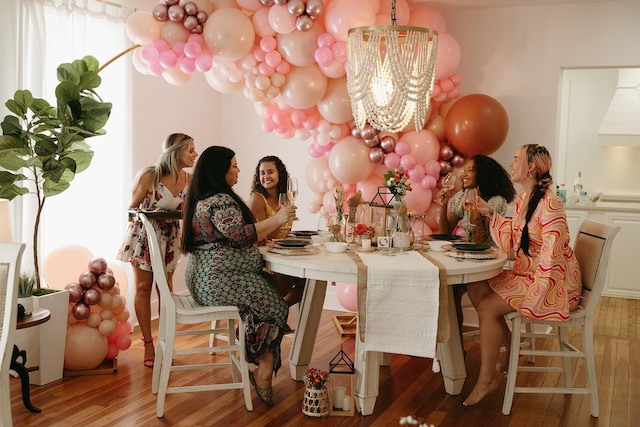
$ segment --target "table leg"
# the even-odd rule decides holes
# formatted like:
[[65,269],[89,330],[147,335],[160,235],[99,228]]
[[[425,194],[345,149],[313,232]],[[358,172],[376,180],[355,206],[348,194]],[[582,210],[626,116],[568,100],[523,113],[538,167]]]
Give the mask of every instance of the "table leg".
[[448,286],[448,311],[447,309],[450,330],[448,342],[442,343],[437,343],[437,357],[440,364],[446,392],[451,395],[457,395],[461,393],[466,377],[466,373],[463,350],[455,307],[453,291],[453,286]]
[[357,329],[356,336],[356,358],[354,362],[356,369],[356,383],[354,397],[356,406],[362,415],[369,415],[373,413],[374,408],[379,391],[379,373],[381,364],[383,360],[383,354],[379,352],[369,351],[365,350],[366,345],[360,342],[359,329]]
[[305,286],[298,313],[296,328],[293,339],[289,361],[291,376],[294,380],[300,381],[308,368],[310,363],[323,308],[327,283],[326,282],[313,279],[308,279]]
[[[24,350],[20,350],[14,344],[12,357],[10,365],[10,369],[16,372],[19,376],[21,381],[23,404],[30,411],[38,414],[42,410],[32,405],[30,401],[30,392],[29,375],[25,365],[27,361],[26,358],[26,353]],[[22,358],[22,362],[18,360]]]

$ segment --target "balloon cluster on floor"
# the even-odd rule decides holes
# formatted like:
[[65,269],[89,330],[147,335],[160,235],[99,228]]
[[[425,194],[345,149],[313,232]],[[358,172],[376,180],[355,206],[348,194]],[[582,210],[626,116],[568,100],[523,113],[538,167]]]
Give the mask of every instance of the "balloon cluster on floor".
[[[123,293],[126,289],[126,276],[122,270],[114,265],[109,267],[106,260],[100,257],[94,257],[88,249],[80,246],[68,246],[54,250],[45,260],[44,269],[44,276],[48,286],[57,289],[66,289],[69,293],[69,306],[64,364],[66,370],[86,370],[98,368],[105,359],[114,360],[121,351],[128,349],[131,345],[130,333],[133,327],[128,320],[130,316]],[[71,274],[76,275],[77,279],[69,280]],[[119,283],[123,283],[123,290]]]
[[[386,134],[369,128],[359,131],[355,128],[346,84],[347,34],[351,27],[391,24],[391,2],[375,0],[195,0],[185,1],[167,0],[151,12],[139,10],[126,22],[129,39],[142,47],[134,51],[133,64],[139,72],[163,77],[169,83],[177,85],[187,83],[195,72],[203,72],[207,82],[216,90],[224,93],[241,92],[253,102],[264,132],[274,132],[285,139],[311,140],[308,151],[311,158],[306,173],[307,184],[314,193],[314,201],[308,206],[309,212],[326,214],[335,208],[335,190],[340,185],[348,197],[360,190],[364,201],[370,200],[383,183],[383,173],[401,166],[409,172],[414,189],[406,197],[407,207],[425,213],[428,228],[437,228],[437,210],[431,202],[442,175],[461,166],[470,155],[494,153],[506,139],[508,120],[504,108],[492,97],[480,93],[461,96],[459,88],[462,78],[455,72],[461,57],[458,42],[447,31],[444,19],[438,11],[421,0],[397,0],[396,16],[397,24],[430,28],[439,32],[431,115],[423,130],[408,128],[397,134]],[[195,21],[187,26],[186,21],[194,12],[204,19],[196,19],[203,29],[189,30]],[[163,4],[168,7],[165,18]]]

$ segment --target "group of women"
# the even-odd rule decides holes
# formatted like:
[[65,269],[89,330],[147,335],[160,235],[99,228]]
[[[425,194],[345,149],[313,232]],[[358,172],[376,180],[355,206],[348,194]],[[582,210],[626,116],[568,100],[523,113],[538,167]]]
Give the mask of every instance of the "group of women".
[[[163,152],[156,166],[143,169],[134,182],[129,208],[154,209],[183,209],[182,234],[178,221],[155,221],[156,229],[165,254],[169,284],[180,253],[189,254],[184,281],[195,300],[202,305],[236,305],[246,323],[247,360],[258,367],[248,374],[260,400],[267,406],[273,406],[272,378],[281,366],[280,343],[287,328],[288,306],[300,301],[302,280],[276,274],[265,269],[257,246],[267,239],[284,237],[297,212],[294,205],[279,206],[277,194],[286,192],[287,169],[279,158],[270,155],[261,159],[256,168],[250,197],[247,204],[232,188],[238,181],[240,169],[234,151],[222,146],[210,146],[199,156],[191,175],[183,170],[193,166],[197,155],[192,138],[183,134],[171,134],[164,143]],[[459,221],[469,241],[494,245],[514,258],[513,268],[490,280],[457,288],[456,297],[459,312],[461,295],[466,291],[479,316],[481,364],[477,383],[464,402],[465,406],[476,404],[499,385],[494,372],[501,343],[509,343],[510,333],[502,315],[516,310],[532,318],[564,320],[577,305],[581,291],[580,269],[569,243],[569,234],[563,207],[551,186],[551,155],[542,145],[525,145],[517,151],[508,173],[491,158],[479,154],[468,160],[460,176],[463,189],[452,197],[444,190],[437,196],[443,200],[439,232],[450,233]],[[118,258],[132,264],[136,281],[135,307],[145,348],[144,366],[153,366],[154,347],[151,332],[150,298],[153,280],[146,238],[140,223],[132,220]],[[472,188],[478,189],[479,199],[477,205],[465,207],[462,203],[464,192]],[[516,197],[513,217],[505,218],[507,206]],[[517,195],[512,183],[518,183],[523,190]]]

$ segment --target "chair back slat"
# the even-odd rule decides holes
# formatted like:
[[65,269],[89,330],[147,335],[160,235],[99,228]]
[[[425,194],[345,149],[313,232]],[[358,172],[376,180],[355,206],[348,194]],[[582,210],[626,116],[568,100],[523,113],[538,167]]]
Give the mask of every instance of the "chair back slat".
[[157,231],[149,219],[143,214],[139,212],[138,216],[145,228],[148,244],[154,280],[160,292],[160,298],[164,298],[168,304],[172,301],[170,289],[168,283],[164,258],[164,254],[159,245],[159,240],[157,236]]

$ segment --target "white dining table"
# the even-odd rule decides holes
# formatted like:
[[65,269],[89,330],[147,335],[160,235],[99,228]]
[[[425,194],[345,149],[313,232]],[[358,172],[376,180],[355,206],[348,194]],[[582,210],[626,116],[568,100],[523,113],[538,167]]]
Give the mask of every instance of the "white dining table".
[[[336,254],[326,253],[322,247],[318,253],[299,256],[286,255],[270,252],[268,247],[264,246],[260,249],[267,268],[275,272],[307,279],[303,295],[298,312],[296,328],[293,339],[289,361],[291,376],[294,380],[301,380],[311,361],[315,341],[323,308],[327,283],[334,282],[357,283],[358,267],[356,261],[346,253]],[[447,317],[448,337],[446,341],[437,343],[436,353],[443,377],[445,389],[448,394],[457,395],[461,393],[466,376],[463,351],[455,309],[452,284],[465,284],[487,279],[498,275],[507,261],[507,255],[500,253],[496,259],[481,260],[452,258],[443,252],[430,251],[422,254],[446,273],[447,294],[445,311]],[[379,388],[379,368],[382,364],[384,355],[375,351],[363,351],[360,342],[360,327],[356,333],[356,379],[355,402],[362,415],[372,415]]]

